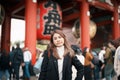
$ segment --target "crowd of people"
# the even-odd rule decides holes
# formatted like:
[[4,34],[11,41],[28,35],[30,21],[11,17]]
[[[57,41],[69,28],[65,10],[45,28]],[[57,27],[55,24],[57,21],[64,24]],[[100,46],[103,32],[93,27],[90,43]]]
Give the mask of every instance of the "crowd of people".
[[23,77],[25,77],[22,79],[26,80],[30,80],[30,75],[29,66],[31,62],[32,55],[28,48],[25,48],[21,49],[19,44],[16,44],[16,48],[14,47],[12,47],[12,49],[9,54],[8,52],[7,54],[6,50],[3,50],[0,54],[0,80],[19,80],[20,78],[20,67],[22,66],[23,73]]
[[[64,35],[60,30],[60,32],[56,30],[57,31],[54,31],[51,37],[50,44],[47,50],[44,52],[43,57],[44,57],[43,62],[41,67],[41,71],[39,76],[39,80],[45,80],[49,79],[54,80],[54,79],[61,80],[94,80],[120,80],[120,66],[119,68],[120,62],[120,55],[119,48],[120,42],[119,40],[119,44],[116,45],[114,41],[112,40],[107,41],[109,42],[104,43],[104,44],[100,50],[91,49],[87,47],[86,47],[82,50],[77,50],[78,48],[76,47],[65,45],[68,44]],[[71,74],[72,69],[72,65],[74,66],[77,72],[75,73],[76,75],[77,76],[73,78],[72,74]],[[67,63],[65,63],[66,61],[66,56],[71,56],[71,49],[75,52],[73,52],[73,57],[69,57],[71,58],[71,61],[67,61]],[[76,67],[74,64],[76,64],[73,62],[75,57],[76,57],[76,60],[79,60],[80,64],[78,62]],[[65,75],[64,73],[67,73],[66,67],[67,68],[69,68],[69,70],[68,72],[69,74]],[[67,52],[68,50],[69,54]],[[67,66],[64,65],[68,64],[67,65]],[[61,73],[59,72],[60,70],[61,72]],[[71,72],[70,74],[69,72],[69,71]],[[62,64],[62,69],[61,67]],[[54,65],[55,64],[57,65]],[[79,65],[81,66],[78,66]],[[78,68],[79,67],[81,68]],[[68,78],[69,76],[69,79]]]
[[[75,45],[71,47],[72,46],[69,46],[65,36],[61,31],[59,33],[59,30],[55,30],[57,31],[54,31],[51,37],[50,43],[49,46],[45,52],[44,52],[43,56],[44,58],[42,63],[41,70],[39,77],[39,80],[45,80],[49,79],[54,80],[72,80],[120,80],[120,66],[119,68],[120,60],[120,54],[119,49],[120,41],[118,46],[118,43],[116,46],[113,40],[111,40],[105,43],[100,50],[91,49],[87,47],[86,46],[83,50],[77,49],[79,48]],[[74,66],[77,72],[73,74],[76,74],[76,77],[73,76],[72,75],[72,65]],[[75,57],[77,61],[78,59],[80,63],[77,63],[77,67],[73,61]],[[65,63],[66,61],[66,56],[70,56],[68,57],[72,59],[70,60],[72,61],[67,61],[67,63]],[[66,70],[66,68],[69,68],[69,71]],[[67,75],[63,74],[65,73],[68,73]],[[71,52],[73,56],[71,57]],[[71,50],[72,48],[73,52]],[[67,66],[64,65],[68,64],[67,65]],[[68,50],[68,54],[67,52]],[[74,79],[72,78],[74,77]],[[79,67],[81,68],[78,68]]]
[[[43,57],[41,63],[42,64],[38,67],[40,68],[39,76],[38,80],[120,80],[120,66],[119,68],[120,62],[120,43],[119,41],[119,45],[116,46],[112,39],[111,40],[101,47],[100,50],[91,49],[86,46],[83,50],[81,49],[76,45],[70,45],[67,40],[65,34],[61,31],[63,30],[56,30],[51,33],[51,37],[50,42],[48,45],[47,49],[43,52],[41,57]],[[24,80],[30,80],[30,76],[31,76],[29,68],[31,63],[32,55],[30,54],[32,54],[28,48],[23,48],[22,50],[19,46],[19,44],[18,43],[16,48],[12,47],[12,50],[8,55],[5,50],[1,51],[0,58],[0,80],[3,80],[4,76],[6,77],[6,80],[10,80],[14,78],[17,80],[20,78],[19,73],[20,66],[22,66]],[[76,72],[73,71],[73,65],[75,70],[76,68]],[[72,74],[77,74],[75,75]]]
[[[111,40],[107,42],[100,48],[98,49],[86,50],[88,49],[84,48],[82,53],[85,58],[84,69],[84,76],[85,76],[89,75],[90,77],[89,78],[87,77],[86,76],[85,80],[120,80],[120,70],[119,72],[120,68],[119,66],[120,64],[120,58],[119,60],[120,50],[119,46],[120,44],[120,40],[117,45],[116,42],[113,40]],[[89,61],[89,69],[90,70],[86,69],[86,63],[87,65]],[[89,58],[88,56],[89,54]]]

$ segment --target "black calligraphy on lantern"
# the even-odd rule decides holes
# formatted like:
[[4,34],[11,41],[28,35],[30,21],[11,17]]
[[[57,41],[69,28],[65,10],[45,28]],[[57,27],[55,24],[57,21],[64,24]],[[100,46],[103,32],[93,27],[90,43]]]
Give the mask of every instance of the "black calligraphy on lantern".
[[49,34],[54,30],[60,28],[60,26],[61,20],[60,15],[57,10],[57,4],[51,1],[49,1],[45,4],[45,8],[47,8],[51,7],[51,8],[48,12],[48,14],[44,16],[45,24],[44,28],[45,26],[44,30],[44,33],[42,34]]
[[56,10],[57,8],[57,4],[52,1],[49,0],[44,6],[46,8],[52,7],[52,8]]

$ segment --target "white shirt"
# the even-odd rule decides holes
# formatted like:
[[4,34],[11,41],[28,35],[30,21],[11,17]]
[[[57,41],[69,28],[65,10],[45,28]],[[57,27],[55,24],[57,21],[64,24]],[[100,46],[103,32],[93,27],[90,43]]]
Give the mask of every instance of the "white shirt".
[[64,46],[60,46],[62,47],[57,47],[57,51],[61,59],[58,59],[58,68],[59,76],[59,80],[62,80],[62,74],[63,66],[63,62],[64,56],[63,58],[64,50]]
[[24,62],[28,62],[31,61],[32,55],[30,51],[26,50],[26,52],[25,50],[23,54],[24,58]]
[[83,65],[84,65],[85,59],[83,55],[81,53],[80,55],[76,55],[79,60],[82,64]]
[[101,60],[104,64],[104,58],[105,50],[101,50],[99,54],[99,60]]

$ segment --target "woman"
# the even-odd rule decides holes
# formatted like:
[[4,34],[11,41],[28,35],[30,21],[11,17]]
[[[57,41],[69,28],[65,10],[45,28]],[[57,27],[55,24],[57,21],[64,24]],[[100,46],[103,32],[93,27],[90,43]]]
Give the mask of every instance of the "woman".
[[75,58],[74,52],[71,48],[71,47],[68,43],[65,36],[61,30],[56,30],[51,34],[51,38],[50,43],[46,51],[45,51],[43,56],[44,56],[43,62],[41,67],[41,71],[39,76],[39,80],[72,80],[72,65],[74,65],[77,70],[77,76],[75,80],[82,80],[84,70],[83,72],[83,66],[77,58],[76,56]]
[[[94,66],[92,62],[93,56],[90,52],[90,49],[87,47],[86,46],[83,50],[83,55],[85,58],[84,68],[84,72],[85,80],[92,80],[92,69],[90,69],[94,67]],[[91,65],[92,65],[92,66],[91,67]]]

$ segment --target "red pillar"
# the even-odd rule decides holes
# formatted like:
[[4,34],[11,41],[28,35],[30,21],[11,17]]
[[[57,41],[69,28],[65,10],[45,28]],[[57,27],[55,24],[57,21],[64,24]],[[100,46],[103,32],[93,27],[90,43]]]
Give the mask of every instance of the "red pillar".
[[25,37],[25,47],[28,47],[30,50],[32,54],[32,64],[34,64],[36,60],[36,21],[37,7],[37,2],[33,2],[33,0],[26,0],[25,7],[25,14],[26,26],[26,30],[25,34],[26,32]]
[[85,0],[83,0],[81,4],[80,11],[80,22],[81,26],[80,24],[81,29],[80,33],[81,31],[80,35],[81,33],[81,48],[83,49],[85,47],[89,47],[90,49],[90,37],[89,30],[90,22],[89,18],[90,20],[89,15],[90,15],[89,12],[89,5],[87,1]]
[[2,31],[1,35],[2,33],[1,38],[1,50],[4,50],[4,48],[7,52],[8,54],[10,51],[10,33],[11,23],[11,19],[10,15],[6,13],[4,21],[2,27]]
[[112,28],[113,31],[112,36],[113,34],[113,39],[116,39],[120,37],[120,33],[119,35],[120,31],[120,28],[118,20],[119,22],[119,18],[118,7],[118,5],[115,1],[114,5],[114,9],[113,18],[113,30]]

